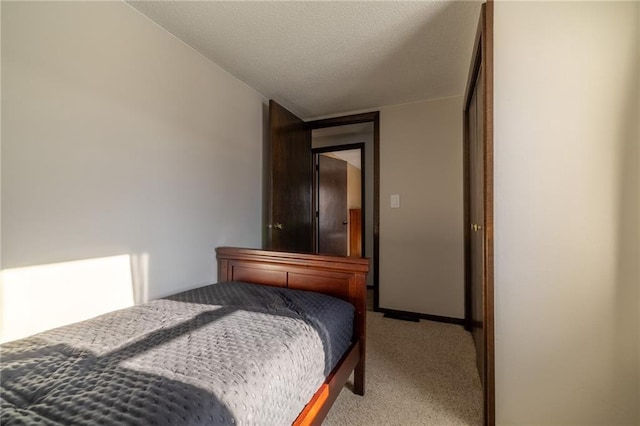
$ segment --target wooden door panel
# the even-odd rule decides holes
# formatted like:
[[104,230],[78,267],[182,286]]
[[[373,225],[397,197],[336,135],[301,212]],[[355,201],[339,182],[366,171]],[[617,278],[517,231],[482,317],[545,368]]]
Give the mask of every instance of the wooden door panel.
[[485,382],[484,314],[484,251],[483,247],[484,219],[484,163],[483,140],[483,128],[484,116],[482,108],[483,102],[483,77],[481,68],[474,88],[469,112],[470,176],[470,184],[471,212],[470,217],[473,228],[470,234],[471,291],[472,305],[472,332],[476,346],[477,363],[481,381]]
[[320,154],[318,164],[318,253],[347,256],[347,225],[348,221],[347,198],[347,161]]
[[349,256],[354,257],[362,257],[362,209],[350,209],[349,212]]
[[298,252],[312,252],[312,173],[311,132],[306,123],[271,99],[269,106],[270,137],[269,156],[269,183],[266,201],[268,228],[265,249]]
[[465,304],[466,328],[472,332],[476,347],[478,368],[483,387],[484,425],[495,425],[495,375],[493,265],[493,120],[493,1],[482,4],[465,97],[464,134],[465,168]]

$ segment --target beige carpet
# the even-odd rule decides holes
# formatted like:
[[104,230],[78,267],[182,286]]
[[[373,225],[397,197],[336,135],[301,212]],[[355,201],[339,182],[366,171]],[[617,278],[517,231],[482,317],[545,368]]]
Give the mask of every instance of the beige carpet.
[[475,354],[471,335],[460,326],[422,320],[416,323],[385,318],[379,313],[367,312],[367,352],[366,389],[364,398],[352,393],[352,381],[343,389],[323,425],[482,425],[482,392],[478,374],[475,365]]

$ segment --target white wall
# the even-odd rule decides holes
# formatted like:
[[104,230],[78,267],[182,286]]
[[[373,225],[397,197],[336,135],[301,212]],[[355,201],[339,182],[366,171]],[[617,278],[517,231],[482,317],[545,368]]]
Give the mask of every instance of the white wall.
[[639,2],[496,2],[495,11],[495,215],[496,415],[498,424],[639,424],[639,341],[640,222],[638,70]]
[[216,281],[215,247],[222,245],[261,246],[261,159],[263,128],[263,97],[182,43],[123,2],[2,2],[2,269],[17,268],[125,254],[131,256],[137,302]]
[[[0,102],[0,189],[2,184],[2,126],[2,102]],[[2,191],[0,190],[0,266],[2,263],[2,225],[1,227],[2,219]],[[0,83],[2,80],[2,73],[1,60],[0,63]],[[0,24],[2,21],[2,8],[0,3]],[[0,47],[2,44],[2,36],[1,25],[0,28]],[[0,99],[2,99],[2,84],[0,84]],[[2,293],[0,290],[0,304],[2,304]],[[2,284],[2,277],[0,273],[0,287]],[[0,54],[1,52],[1,47],[0,48]]]
[[[384,308],[456,318],[464,318],[463,221],[462,113],[462,96],[445,99],[381,108],[380,130],[380,307]],[[400,209],[390,209],[390,194],[400,194]]]

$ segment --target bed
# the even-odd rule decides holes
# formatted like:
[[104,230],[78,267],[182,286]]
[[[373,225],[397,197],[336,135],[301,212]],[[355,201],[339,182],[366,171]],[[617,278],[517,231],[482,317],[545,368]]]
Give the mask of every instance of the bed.
[[354,393],[364,396],[366,287],[367,259],[362,259],[222,247],[216,250],[218,261],[218,284],[199,288],[1,345],[1,424],[320,424],[353,371],[354,375]]

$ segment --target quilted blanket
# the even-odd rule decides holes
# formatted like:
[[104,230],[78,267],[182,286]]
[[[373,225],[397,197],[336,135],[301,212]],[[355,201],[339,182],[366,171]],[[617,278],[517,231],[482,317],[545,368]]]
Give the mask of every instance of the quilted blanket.
[[321,294],[241,283],[223,283],[204,287],[129,308],[4,344],[0,348],[0,424],[5,425],[24,424],[61,425],[84,424],[176,424],[180,425],[241,424],[290,425],[349,346],[352,337],[353,307],[347,302]]

